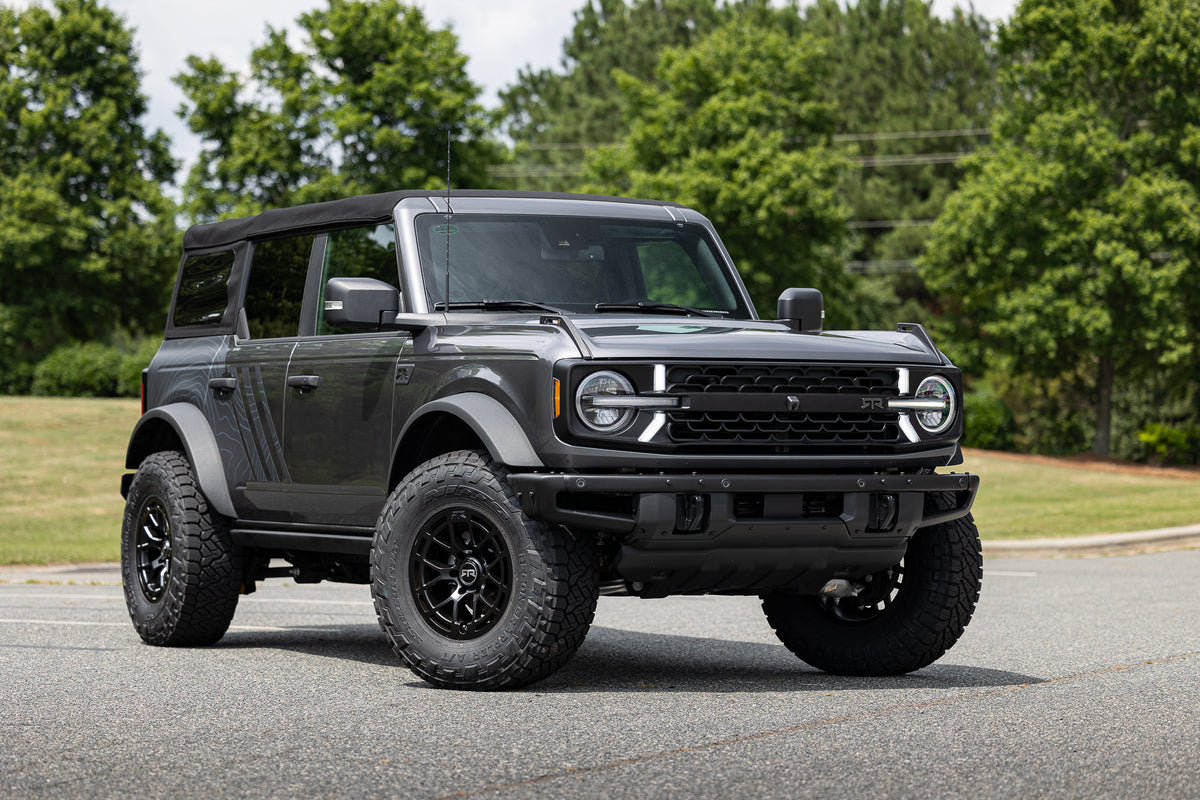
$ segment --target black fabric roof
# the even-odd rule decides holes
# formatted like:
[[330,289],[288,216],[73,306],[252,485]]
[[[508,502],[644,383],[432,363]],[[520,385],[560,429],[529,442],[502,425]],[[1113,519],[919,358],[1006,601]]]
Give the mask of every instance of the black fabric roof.
[[[405,198],[420,197],[446,197],[446,191],[399,190],[391,192],[357,196],[320,203],[268,210],[254,216],[191,226],[184,235],[183,246],[185,250],[200,250],[229,245],[244,240],[261,239],[309,230],[327,229],[389,220],[395,205]],[[594,195],[486,190],[451,190],[449,198],[518,198],[601,201],[679,207],[676,203]]]

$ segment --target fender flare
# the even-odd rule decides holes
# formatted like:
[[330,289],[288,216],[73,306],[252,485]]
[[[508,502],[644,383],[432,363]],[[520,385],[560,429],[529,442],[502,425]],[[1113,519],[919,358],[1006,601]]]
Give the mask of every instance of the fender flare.
[[189,403],[173,403],[150,410],[138,420],[131,436],[127,451],[125,465],[129,469],[137,469],[142,460],[154,452],[165,449],[158,444],[163,440],[160,434],[161,425],[165,424],[171,428],[182,443],[187,457],[195,472],[201,490],[215,511],[234,520],[237,516],[226,480],[221,455],[214,435],[204,413]]
[[402,443],[410,430],[431,413],[440,412],[454,416],[466,423],[483,443],[494,459],[507,466],[513,467],[536,468],[544,466],[520,425],[507,408],[494,398],[478,392],[466,392],[431,401],[423,405],[410,417],[397,440]]

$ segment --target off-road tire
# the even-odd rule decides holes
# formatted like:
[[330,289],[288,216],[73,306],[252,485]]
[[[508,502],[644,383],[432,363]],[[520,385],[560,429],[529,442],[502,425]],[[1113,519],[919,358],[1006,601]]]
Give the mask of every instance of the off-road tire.
[[379,622],[401,660],[417,675],[437,687],[480,690],[513,689],[541,680],[560,668],[582,644],[594,615],[598,594],[594,549],[590,541],[525,517],[507,480],[507,469],[477,451],[457,451],[427,461],[407,476],[391,494],[378,520],[371,557],[372,592]]
[[[889,676],[915,671],[936,661],[960,638],[976,607],[982,578],[982,555],[978,531],[970,515],[918,531],[910,542],[902,564],[903,579],[882,611],[855,605],[856,597],[835,601],[778,592],[763,597],[763,611],[779,639],[801,660],[824,671],[840,675]],[[873,576],[876,582],[888,576],[888,571]],[[939,496],[938,505],[945,507],[948,500]]]
[[182,452],[166,451],[153,454],[142,462],[130,486],[124,514],[121,545],[124,594],[133,625],[145,643],[164,646],[210,645],[222,638],[231,623],[238,600],[242,574],[242,552],[233,542],[227,519],[212,510],[198,486],[193,469]]

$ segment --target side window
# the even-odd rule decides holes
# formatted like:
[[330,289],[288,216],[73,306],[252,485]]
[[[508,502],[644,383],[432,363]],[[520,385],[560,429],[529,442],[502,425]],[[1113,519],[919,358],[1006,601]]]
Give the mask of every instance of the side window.
[[234,254],[231,250],[188,257],[182,268],[173,316],[173,324],[177,327],[203,326],[220,323],[225,313],[228,303],[227,288],[234,261]]
[[305,283],[314,236],[306,235],[258,242],[254,244],[244,307],[250,336],[257,339],[294,337],[298,335]]
[[398,288],[398,265],[393,224],[389,224],[334,231],[328,234],[319,289],[319,300],[316,305],[318,317],[316,327],[316,335],[326,335],[350,332],[329,326],[323,315],[325,286],[329,279],[339,277],[362,277],[375,279]]
[[697,265],[685,250],[676,242],[655,242],[640,245],[637,249],[638,259],[641,265],[648,299],[655,302],[663,302],[700,308],[720,308],[708,286],[697,280]]

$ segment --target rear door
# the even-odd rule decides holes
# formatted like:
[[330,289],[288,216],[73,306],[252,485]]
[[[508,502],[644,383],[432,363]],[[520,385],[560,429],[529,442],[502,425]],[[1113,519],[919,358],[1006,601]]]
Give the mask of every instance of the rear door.
[[255,242],[252,246],[243,307],[226,360],[228,391],[249,464],[249,478],[243,486],[234,487],[235,501],[242,516],[250,519],[291,521],[291,504],[286,492],[292,479],[283,449],[287,368],[299,337],[309,265],[320,236],[302,235]]

